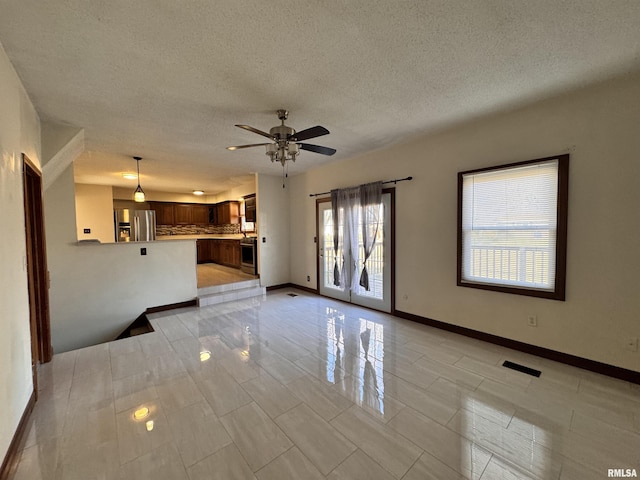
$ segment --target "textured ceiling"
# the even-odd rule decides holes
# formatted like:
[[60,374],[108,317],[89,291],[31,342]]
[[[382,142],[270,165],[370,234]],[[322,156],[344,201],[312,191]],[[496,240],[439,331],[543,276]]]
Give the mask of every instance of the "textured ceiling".
[[143,186],[153,190],[185,192],[198,188],[213,194],[226,189],[251,172],[281,175],[281,165],[271,163],[262,148],[228,151],[225,146],[262,142],[264,138],[232,126],[241,122],[265,131],[279,123],[274,110],[285,107],[291,112],[287,124],[298,130],[320,124],[332,134],[308,141],[338,149],[333,158],[303,151],[289,170],[290,176],[324,162],[347,158],[431,130],[514,106],[640,68],[640,2],[633,0],[545,0],[539,1],[395,0],[289,1],[205,0],[182,2],[163,0],[49,0],[1,0],[0,5],[0,39],[43,121],[85,128],[86,152],[75,164],[78,182],[131,186],[119,172],[136,169],[132,155],[144,156],[141,166]]

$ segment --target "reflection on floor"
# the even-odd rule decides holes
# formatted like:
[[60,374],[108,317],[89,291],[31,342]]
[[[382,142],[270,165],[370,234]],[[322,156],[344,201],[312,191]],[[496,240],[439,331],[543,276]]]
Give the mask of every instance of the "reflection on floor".
[[212,263],[197,264],[197,287],[200,288],[239,282],[259,278],[256,276],[242,272],[240,269],[228,267]]
[[[39,376],[40,396],[33,413],[16,479],[152,479],[157,480],[260,479],[483,479],[589,480],[606,478],[610,468],[640,468],[640,390],[638,386],[307,293],[282,289],[262,297],[152,315],[153,333],[56,355],[51,363],[42,366]],[[505,359],[542,370],[540,379],[499,366]]]

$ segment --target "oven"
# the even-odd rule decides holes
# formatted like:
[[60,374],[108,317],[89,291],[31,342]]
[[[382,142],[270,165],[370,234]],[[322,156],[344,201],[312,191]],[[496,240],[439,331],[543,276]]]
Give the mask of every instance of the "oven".
[[241,271],[254,275],[257,275],[257,237],[245,237],[240,240],[241,269]]

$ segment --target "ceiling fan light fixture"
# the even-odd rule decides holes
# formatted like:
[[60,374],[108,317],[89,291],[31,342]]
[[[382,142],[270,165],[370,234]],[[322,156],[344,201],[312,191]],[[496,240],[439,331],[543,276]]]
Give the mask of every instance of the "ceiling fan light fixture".
[[288,111],[281,109],[277,111],[278,118],[281,120],[281,124],[270,129],[268,133],[250,126],[242,124],[236,124],[235,126],[269,138],[273,143],[252,144],[226,147],[229,150],[234,150],[260,146],[266,146],[265,152],[272,162],[277,161],[285,166],[286,161],[295,161],[301,150],[305,150],[324,155],[333,155],[336,151],[336,149],[303,143],[296,143],[309,139],[329,134],[329,130],[319,125],[298,132],[284,123],[288,116]]
[[137,157],[132,157],[136,160],[137,170],[137,175],[138,183],[137,187],[134,192],[134,201],[140,203],[144,202],[145,200],[145,194],[140,184],[139,169],[139,161],[143,158],[135,156]]

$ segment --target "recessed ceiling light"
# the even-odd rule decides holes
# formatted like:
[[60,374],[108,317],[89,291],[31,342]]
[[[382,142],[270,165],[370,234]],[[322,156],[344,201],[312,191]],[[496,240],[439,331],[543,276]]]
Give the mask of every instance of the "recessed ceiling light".
[[201,196],[199,195],[204,195],[204,191],[199,190],[194,190],[192,193],[195,195]]
[[209,351],[203,351],[201,352],[200,353],[200,361],[203,362],[204,362],[210,359],[211,355],[211,352]]
[[122,177],[129,180],[135,180],[137,179],[137,175],[134,173],[122,173]]

